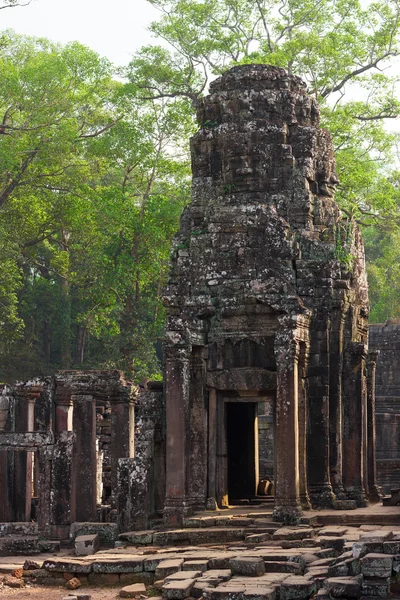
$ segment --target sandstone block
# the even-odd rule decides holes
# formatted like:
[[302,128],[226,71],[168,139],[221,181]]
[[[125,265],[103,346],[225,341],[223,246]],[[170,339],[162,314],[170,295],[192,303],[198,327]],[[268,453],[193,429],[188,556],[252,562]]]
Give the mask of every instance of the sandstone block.
[[169,600],[183,600],[190,596],[191,591],[195,583],[195,579],[185,579],[180,581],[176,580],[165,583],[162,588],[163,597]]
[[135,597],[145,593],[146,589],[145,585],[141,583],[137,583],[129,586],[127,586],[121,589],[119,593],[120,597],[127,598],[135,598]]
[[334,577],[332,578],[328,578],[324,583],[324,587],[329,593],[329,594],[335,598],[357,598],[361,596],[361,579],[353,577]]
[[300,576],[290,576],[282,582],[280,589],[280,600],[305,600],[311,597],[315,593],[316,589],[315,583],[312,581]]
[[99,550],[100,546],[100,540],[99,535],[96,534],[92,535],[79,536],[75,538],[75,554],[78,556],[82,556],[94,554]]
[[276,592],[275,588],[258,586],[259,587],[252,588],[246,587],[246,590],[243,595],[244,600],[276,600]]
[[259,577],[265,573],[265,563],[262,558],[252,557],[239,557],[233,558],[229,561],[229,566],[233,574],[246,576],[251,577]]
[[155,579],[165,579],[167,576],[182,570],[182,566],[185,560],[181,559],[172,559],[170,560],[165,560],[160,562],[157,567],[155,573]]
[[200,571],[179,571],[174,573],[173,573],[165,578],[165,582],[174,581],[182,581],[188,579],[196,579],[202,576],[202,572]]
[[368,596],[386,598],[390,595],[390,577],[387,578],[364,578],[362,585],[362,596]]
[[191,561],[185,561],[182,566],[182,570],[185,571],[192,571],[192,570],[204,572],[207,571],[208,565],[208,560],[193,560]]
[[369,577],[376,578],[374,577],[383,578],[390,577],[392,572],[392,566],[393,560],[392,556],[385,554],[376,554],[372,553],[367,555],[360,559],[361,568],[361,572],[365,577]]
[[388,541],[393,538],[393,532],[384,530],[377,530],[375,531],[371,531],[364,533],[360,534],[360,542],[372,542],[384,544],[382,543]]
[[275,531],[275,532],[272,536],[273,540],[302,540],[306,538],[311,538],[315,536],[315,532],[314,529],[305,527],[295,528],[285,528],[283,527]]
[[400,540],[393,540],[389,541],[383,542],[383,551],[385,554],[396,555],[400,554]]
[[332,548],[338,552],[342,552],[344,547],[345,541],[346,541],[344,537],[338,537],[328,536],[326,537],[321,537],[320,540],[320,544],[321,548]]
[[228,587],[220,586],[216,588],[206,588],[203,592],[203,596],[204,600],[242,600],[244,592],[246,591],[245,585],[238,583],[239,584]]

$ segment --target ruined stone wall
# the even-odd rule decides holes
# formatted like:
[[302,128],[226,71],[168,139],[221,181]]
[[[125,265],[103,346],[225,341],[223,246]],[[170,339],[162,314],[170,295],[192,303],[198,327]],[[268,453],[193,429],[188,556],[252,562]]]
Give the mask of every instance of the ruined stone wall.
[[369,329],[370,348],[379,351],[376,370],[376,442],[377,472],[378,482],[386,496],[391,490],[400,486],[400,320],[391,320],[384,324],[371,325]]

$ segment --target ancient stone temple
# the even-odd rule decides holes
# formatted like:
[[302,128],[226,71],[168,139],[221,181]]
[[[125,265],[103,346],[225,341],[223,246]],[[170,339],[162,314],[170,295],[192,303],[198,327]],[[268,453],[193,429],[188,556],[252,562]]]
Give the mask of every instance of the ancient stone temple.
[[338,180],[330,135],[319,127],[319,110],[316,100],[308,95],[304,81],[279,68],[262,65],[236,66],[210,85],[210,95],[200,101],[197,112],[200,129],[192,140],[193,199],[182,215],[180,230],[174,241],[169,281],[163,295],[167,313],[165,360],[167,438],[165,521],[176,525],[194,510],[227,506],[232,501],[255,497],[260,477],[260,463],[258,415],[269,405],[273,423],[273,474],[275,493],[274,518],[289,521],[298,518],[302,508],[325,506],[350,500],[364,506],[368,495],[375,498],[373,435],[366,426],[373,402],[373,390],[368,394],[366,377],[368,298],[363,246],[358,226],[343,218],[333,196]]

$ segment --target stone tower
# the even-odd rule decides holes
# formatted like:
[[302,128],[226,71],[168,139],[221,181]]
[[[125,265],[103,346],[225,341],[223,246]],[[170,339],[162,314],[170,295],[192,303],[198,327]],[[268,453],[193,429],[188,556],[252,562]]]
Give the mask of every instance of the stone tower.
[[271,402],[274,416],[274,448],[275,518],[293,522],[305,507],[329,506],[338,499],[364,504],[367,496],[367,401],[365,367],[367,348],[368,297],[362,240],[356,225],[344,219],[334,199],[337,178],[330,134],[319,128],[319,110],[316,100],[308,95],[305,82],[280,68],[263,65],[236,66],[210,85],[210,94],[200,102],[197,113],[200,129],[191,142],[193,181],[192,203],[183,212],[179,233],[175,237],[169,281],[163,293],[167,314],[165,346],[165,371],[167,424],[166,523],[178,524],[195,510],[227,505],[234,496],[255,497],[259,478],[257,450],[257,407],[259,402]]

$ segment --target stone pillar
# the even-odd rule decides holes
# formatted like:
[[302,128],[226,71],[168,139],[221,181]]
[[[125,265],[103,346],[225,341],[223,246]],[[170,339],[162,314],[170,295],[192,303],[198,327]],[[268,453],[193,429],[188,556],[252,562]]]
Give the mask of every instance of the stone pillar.
[[309,404],[309,422],[307,450],[308,454],[308,476],[309,494],[313,507],[331,507],[334,497],[330,481],[329,448],[329,333],[330,326],[328,317],[324,314],[315,316],[311,323],[310,329],[312,333],[312,343],[310,362],[308,370]]
[[[68,539],[70,526],[76,519],[76,511],[74,487],[74,462],[75,434],[71,431],[60,431],[55,436],[55,441],[51,473],[51,510],[52,536],[59,539]],[[41,478],[40,485],[41,489],[40,494],[44,496],[45,492],[45,487],[43,479],[45,476],[47,467],[45,465],[41,467]],[[40,454],[40,460],[45,461],[47,456]]]
[[122,458],[132,458],[134,455],[134,428],[135,420],[133,399],[127,394],[112,401],[111,410],[111,445],[110,449],[111,461],[111,482],[112,498],[116,499],[118,480],[118,461]]
[[201,346],[193,346],[190,362],[189,418],[189,427],[187,431],[188,439],[189,462],[188,469],[188,502],[194,510],[204,510],[207,498],[207,460],[208,426],[206,406],[205,377],[205,371],[204,348]]
[[[15,489],[14,508],[14,521],[21,521],[30,522],[31,518],[32,490],[32,478],[33,452],[28,452],[16,451],[14,454],[14,485]],[[34,423],[34,412],[35,394],[31,395],[28,390],[17,391],[15,406],[15,431],[23,433],[33,431]]]
[[329,388],[329,428],[330,450],[330,479],[334,492],[338,499],[345,499],[342,478],[342,379],[343,357],[343,338],[344,316],[343,312],[340,308],[335,308],[332,313],[330,339],[330,365]]
[[368,476],[368,498],[370,502],[380,502],[380,494],[377,482],[376,459],[376,430],[375,407],[376,366],[376,363],[379,355],[379,351],[371,351],[368,353],[367,370],[368,375],[367,384],[367,454]]
[[209,392],[208,407],[208,480],[207,503],[207,510],[217,510],[216,475],[217,443],[217,393],[215,388],[211,388]]
[[307,393],[305,380],[307,364],[307,348],[305,343],[300,343],[300,350],[298,372],[298,387],[299,433],[299,486],[300,502],[303,510],[307,510],[311,508],[310,498],[308,492],[307,456]]
[[[36,453],[35,470],[37,467],[37,481],[38,503],[37,519],[40,533],[45,536],[51,536],[56,532],[52,530],[52,515],[51,513],[53,492],[52,487],[52,463],[53,455],[52,448],[46,446],[38,449]],[[63,473],[64,477],[67,475]]]
[[275,448],[275,504],[273,516],[274,520],[290,523],[297,521],[301,514],[299,479],[299,433],[298,410],[298,371],[299,343],[294,340],[290,331],[278,333],[275,339],[275,352],[277,367],[276,425]]
[[343,377],[343,463],[343,485],[348,498],[356,500],[358,506],[366,506],[366,497],[364,485],[364,461],[366,408],[365,387],[365,378],[364,374],[366,354],[366,347],[363,343],[349,342],[346,346],[344,352]]
[[76,508],[76,520],[81,522],[84,521],[92,521],[96,519],[96,406],[93,397],[89,395],[72,395],[73,405],[73,430],[76,436],[75,447],[75,486]]
[[[55,443],[51,471],[51,513],[52,535],[58,539],[68,539],[70,524],[75,521],[76,514],[75,509],[74,476],[74,466],[73,462],[74,448],[74,435],[72,431],[73,423],[73,403],[70,395],[64,393],[60,396],[56,396],[55,403]],[[41,462],[41,477],[39,485],[40,496],[39,503],[45,499],[45,489],[42,488],[48,467],[46,463],[47,455],[42,453],[38,455]]]
[[[8,522],[12,520],[13,516],[13,487],[12,482],[13,456],[13,452],[6,449],[0,451],[0,522]],[[11,430],[12,421],[11,417],[12,411],[13,400],[11,396],[11,389],[6,386],[0,386],[0,434]]]
[[173,526],[182,525],[184,518],[191,512],[187,502],[187,470],[188,448],[187,444],[189,427],[188,419],[189,415],[189,397],[190,363],[189,349],[183,347],[167,348],[167,354],[165,367],[166,401],[166,495],[164,511],[164,518],[166,525]]

